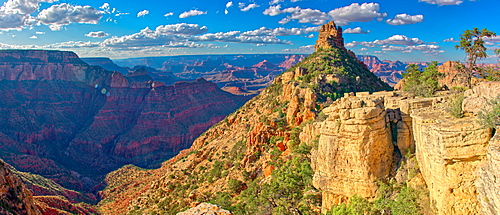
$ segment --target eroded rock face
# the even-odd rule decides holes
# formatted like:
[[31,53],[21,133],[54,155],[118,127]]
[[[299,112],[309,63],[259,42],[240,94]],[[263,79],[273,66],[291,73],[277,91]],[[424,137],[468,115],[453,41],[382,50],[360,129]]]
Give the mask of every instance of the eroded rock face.
[[332,205],[340,203],[355,194],[368,198],[374,197],[378,188],[376,180],[384,178],[388,175],[392,164],[393,145],[391,141],[390,128],[386,116],[383,96],[369,95],[365,97],[346,97],[342,98],[323,110],[328,117],[321,125],[319,144],[316,157],[312,159],[315,172],[312,185],[323,191],[323,198],[322,211],[325,212],[330,209]]
[[476,114],[482,111],[488,110],[491,106],[487,103],[493,99],[500,98],[500,82],[482,82],[479,83],[471,89],[467,90],[464,94],[464,100],[462,104],[462,109],[467,112],[472,112]]
[[495,136],[490,140],[489,145],[487,152],[486,158],[481,166],[478,171],[479,178],[476,180],[476,184],[478,193],[478,199],[481,205],[481,210],[482,214],[489,215],[496,215],[500,210],[500,195],[499,197],[500,189],[500,134],[500,127],[497,127]]
[[330,22],[322,26],[319,32],[319,36],[317,41],[316,42],[315,48],[316,50],[320,48],[329,48],[333,46],[341,48],[344,48],[344,40],[342,36],[342,29],[339,25],[338,28],[335,23],[331,20]]
[[0,159],[0,214],[4,214],[8,215],[23,214],[32,215],[41,214],[36,206],[31,192],[27,189],[20,179],[15,176],[12,172],[9,166]]
[[419,164],[419,166],[430,192],[431,205],[434,207],[437,214],[479,214],[481,211],[480,203],[476,197],[477,193],[475,182],[477,177],[476,172],[482,159],[484,159],[487,152],[488,142],[491,136],[491,129],[485,129],[476,123],[477,117],[467,117],[459,119],[453,117],[446,113],[443,109],[429,108],[422,108],[414,111],[411,115],[413,119],[413,127],[416,144],[416,154]]

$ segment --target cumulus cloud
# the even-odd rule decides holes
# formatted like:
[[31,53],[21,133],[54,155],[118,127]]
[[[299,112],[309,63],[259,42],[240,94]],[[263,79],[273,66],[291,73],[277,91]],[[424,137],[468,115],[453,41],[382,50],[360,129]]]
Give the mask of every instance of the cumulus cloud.
[[281,10],[281,5],[277,5],[275,6],[271,6],[262,13],[265,15],[274,16],[285,13],[290,13],[291,15],[284,18],[278,23],[285,24],[292,20],[298,20],[299,23],[310,23],[318,25],[323,24],[331,18],[327,14],[321,11],[314,9],[307,8],[303,9],[299,7],[292,7]]
[[198,34],[205,33],[209,29],[205,26],[199,26],[198,24],[194,24],[178,23],[179,24],[165,25],[160,25],[154,30],[147,28],[143,29],[137,33],[120,37],[115,36],[107,39],[103,42],[103,46],[112,47],[122,48],[133,47],[150,47],[154,46],[167,47],[201,47],[201,44],[197,44],[188,40],[190,36]]
[[32,39],[36,39],[39,38],[35,35],[34,35],[28,38]]
[[271,6],[265,10],[264,11],[263,13],[264,15],[275,16],[280,14],[283,13],[280,9],[281,9],[281,5],[277,5],[275,6]]
[[75,6],[65,3],[55,5],[43,10],[38,14],[37,19],[42,23],[50,26],[51,30],[61,30],[62,26],[67,25],[71,23],[80,23],[97,24],[102,16],[102,12],[96,9],[89,6]]
[[105,31],[98,31],[96,32],[90,32],[84,35],[88,37],[100,38],[109,36],[109,34],[104,32]]
[[397,14],[394,19],[389,19],[385,22],[391,25],[397,25],[414,24],[419,22],[423,22],[424,17],[422,16],[424,15],[415,15],[401,14]]
[[424,53],[431,55],[436,55],[445,51],[441,50],[440,46],[434,45],[429,45],[423,44],[423,45],[403,46],[386,46],[382,47],[382,50],[385,51],[395,52],[410,53],[413,51],[421,51]]
[[269,6],[270,5],[278,4],[285,1],[283,0],[273,0],[269,2]]
[[109,14],[111,9],[110,4],[108,3],[103,3],[103,5],[98,8],[104,10],[104,12]]
[[260,5],[253,3],[251,4],[250,4],[245,7],[241,8],[241,11],[246,12],[250,10],[255,8],[260,7]]
[[35,34],[42,35],[46,33],[44,32],[37,32],[39,31],[35,32]]
[[8,31],[9,30],[20,30],[27,26],[34,25],[37,23],[36,19],[28,14],[35,12],[40,8],[38,3],[44,2],[51,3],[56,0],[9,0],[3,4],[0,8],[0,29]]
[[240,34],[240,31],[232,31],[228,32],[209,33],[191,38],[192,41],[197,41],[220,42],[225,42],[242,43],[265,44],[292,44],[291,42],[279,39],[275,36],[266,35],[264,36],[246,35]]
[[285,49],[281,51],[283,52],[300,53],[311,53],[315,51],[314,45],[305,45],[307,46],[302,46],[298,48],[294,49]]
[[191,10],[189,11],[184,12],[179,15],[179,18],[185,18],[195,16],[206,14],[208,13],[205,11]]
[[163,15],[166,17],[168,17],[174,15],[174,13],[172,12],[170,12]]
[[241,35],[250,36],[284,36],[297,35],[308,34],[312,32],[316,32],[319,31],[320,27],[318,26],[319,27],[298,28],[291,28],[289,29],[281,27],[273,29],[265,28],[267,27],[262,27],[258,29],[252,31],[248,31],[241,34]]
[[149,15],[149,11],[147,10],[143,10],[137,13],[137,17],[142,17],[147,15],[148,13]]
[[440,53],[444,52],[439,45],[431,44],[424,44],[424,41],[417,38],[410,38],[404,35],[394,35],[384,40],[366,41],[361,42],[355,41],[346,44],[346,47],[352,48],[360,45],[366,47],[376,47],[381,48],[384,52],[396,52],[409,53],[415,51],[420,51],[428,55],[437,55]]
[[354,41],[350,43],[346,44],[346,46],[350,47],[354,47],[357,45],[361,45],[367,47],[374,47],[377,45],[402,45],[409,46],[422,44],[425,43],[421,40],[417,38],[410,38],[404,35],[395,35],[383,40],[377,40],[370,42],[360,42]]
[[195,35],[204,33],[208,31],[208,28],[205,26],[200,26],[197,24],[177,23],[178,24],[165,25],[161,25],[156,28],[156,32],[161,33],[159,34],[174,35],[180,34],[183,35]]
[[368,22],[376,19],[380,21],[387,16],[387,13],[379,13],[380,7],[378,3],[364,3],[360,5],[357,3],[352,3],[351,5],[339,8],[333,10],[328,13],[337,24],[342,25],[346,25],[352,22]]
[[464,0],[418,0],[421,2],[425,2],[431,4],[436,4],[441,6],[444,5],[459,5],[464,2],[462,1]]
[[350,28],[343,30],[343,33],[361,34],[368,34],[370,31],[369,30],[365,31],[361,29],[363,28],[359,27],[355,27],[357,28]]

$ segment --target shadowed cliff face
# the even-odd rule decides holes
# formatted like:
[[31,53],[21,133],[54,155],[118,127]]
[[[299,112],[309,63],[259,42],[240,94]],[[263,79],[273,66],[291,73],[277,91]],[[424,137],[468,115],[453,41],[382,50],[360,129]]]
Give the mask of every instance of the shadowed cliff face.
[[0,51],[0,150],[0,157],[20,170],[43,175],[69,188],[78,190],[91,189],[95,184],[95,178],[124,165],[131,163],[144,167],[151,167],[175,155],[181,150],[189,147],[195,137],[243,104],[248,98],[233,95],[219,89],[216,85],[202,79],[192,82],[180,82],[170,86],[154,81],[144,72],[138,71],[125,76],[119,73],[107,71],[99,67],[90,66],[79,59],[77,55],[71,52],[22,50]]

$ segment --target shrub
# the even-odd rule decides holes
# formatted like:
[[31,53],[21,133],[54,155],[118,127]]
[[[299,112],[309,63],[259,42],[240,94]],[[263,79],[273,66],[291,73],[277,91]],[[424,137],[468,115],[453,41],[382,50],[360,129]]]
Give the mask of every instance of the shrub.
[[447,110],[449,114],[457,118],[462,118],[463,116],[462,103],[464,99],[464,95],[460,94],[451,97],[449,102],[448,105]]
[[478,114],[479,120],[479,124],[487,128],[495,128],[496,126],[500,126],[500,95],[499,97],[488,102],[491,107],[491,109],[487,110],[485,109],[481,110]]

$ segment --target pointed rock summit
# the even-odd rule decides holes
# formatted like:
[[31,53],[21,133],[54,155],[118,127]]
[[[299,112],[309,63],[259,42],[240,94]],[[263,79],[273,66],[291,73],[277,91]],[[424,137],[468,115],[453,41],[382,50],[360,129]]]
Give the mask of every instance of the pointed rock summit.
[[319,36],[317,41],[316,42],[315,49],[317,50],[320,48],[329,48],[333,47],[344,48],[345,50],[344,44],[344,40],[342,36],[342,30],[341,26],[337,27],[333,20],[331,21],[326,24],[322,26],[319,32]]

